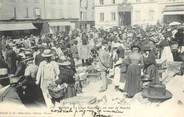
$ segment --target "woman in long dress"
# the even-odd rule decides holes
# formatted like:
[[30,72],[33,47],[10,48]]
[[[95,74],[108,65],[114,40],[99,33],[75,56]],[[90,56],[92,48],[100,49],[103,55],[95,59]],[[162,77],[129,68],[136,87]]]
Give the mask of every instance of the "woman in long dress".
[[125,86],[125,90],[127,93],[127,97],[131,98],[132,97],[142,89],[141,74],[141,68],[143,64],[143,58],[141,54],[140,53],[139,54],[140,50],[139,46],[135,45],[134,44],[131,48],[132,52],[128,57],[128,63],[127,76]]
[[[88,40],[86,36],[81,36],[81,39],[80,37],[76,37],[78,38],[78,49],[79,59],[83,60],[82,61],[82,65],[85,66],[87,62],[87,60],[88,60],[90,55],[90,51],[88,43]],[[83,35],[85,35],[84,33]]]

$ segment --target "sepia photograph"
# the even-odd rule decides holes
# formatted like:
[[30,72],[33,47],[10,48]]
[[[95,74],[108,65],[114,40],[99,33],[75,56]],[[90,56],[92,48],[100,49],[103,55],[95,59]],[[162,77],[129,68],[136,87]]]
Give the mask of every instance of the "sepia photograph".
[[162,117],[184,117],[184,0],[0,0],[0,117]]

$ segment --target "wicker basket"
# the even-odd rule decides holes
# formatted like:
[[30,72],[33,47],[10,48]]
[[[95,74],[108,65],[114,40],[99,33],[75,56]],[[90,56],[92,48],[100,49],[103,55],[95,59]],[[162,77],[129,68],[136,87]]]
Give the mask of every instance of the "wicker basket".
[[66,92],[66,87],[63,83],[59,88],[58,86],[54,84],[50,84],[48,87],[48,89],[50,96],[56,99],[63,97],[64,97],[64,96]]

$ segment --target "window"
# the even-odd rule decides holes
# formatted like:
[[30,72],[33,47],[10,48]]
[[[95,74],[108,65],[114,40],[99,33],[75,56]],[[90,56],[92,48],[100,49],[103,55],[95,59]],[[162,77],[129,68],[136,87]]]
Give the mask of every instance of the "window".
[[115,12],[111,12],[111,21],[115,21],[116,19],[116,13]]
[[136,2],[141,2],[141,0],[136,0]]
[[115,4],[116,2],[116,0],[112,0],[112,3]]
[[104,5],[104,0],[99,0],[100,5]]
[[35,17],[38,18],[41,16],[41,12],[40,8],[35,8],[34,11]]
[[35,3],[39,3],[39,0],[34,0]]
[[136,12],[135,10],[135,19],[136,17],[135,21],[140,21],[141,19],[141,12],[137,10]]
[[14,18],[18,17],[15,15],[17,15],[16,12],[16,7],[14,7]]
[[80,19],[83,20],[84,19],[83,16],[83,12],[81,10],[80,15]]
[[49,0],[49,3],[54,4],[56,4],[56,0]]
[[54,8],[50,10],[50,14],[51,14],[50,18],[55,18],[55,15],[56,13]]
[[63,0],[58,0],[59,5],[60,4],[63,4]]
[[100,13],[100,21],[103,22],[104,20],[104,13]]
[[30,9],[26,8],[26,18],[30,17],[29,16],[29,10]]
[[149,20],[152,21],[154,20],[154,16],[155,12],[154,10],[150,10],[149,13]]
[[18,2],[15,0],[10,0],[10,2]]
[[[178,2],[180,0],[169,0],[169,2]],[[183,0],[181,0],[181,1],[182,1]]]

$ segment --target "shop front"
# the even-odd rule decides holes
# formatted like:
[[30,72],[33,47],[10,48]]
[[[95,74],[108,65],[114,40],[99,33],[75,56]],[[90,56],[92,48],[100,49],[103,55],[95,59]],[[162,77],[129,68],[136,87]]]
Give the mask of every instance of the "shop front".
[[16,37],[17,36],[22,35],[26,35],[33,34],[37,32],[37,28],[31,23],[1,23],[0,26],[0,33],[1,35],[12,36]]
[[168,24],[172,22],[178,22],[182,24],[184,23],[184,4],[177,4],[175,5],[166,5],[163,12],[163,22],[166,24]]
[[75,23],[67,22],[48,22],[50,28],[50,32],[53,33],[61,32],[64,31],[68,32],[73,29],[75,29]]

